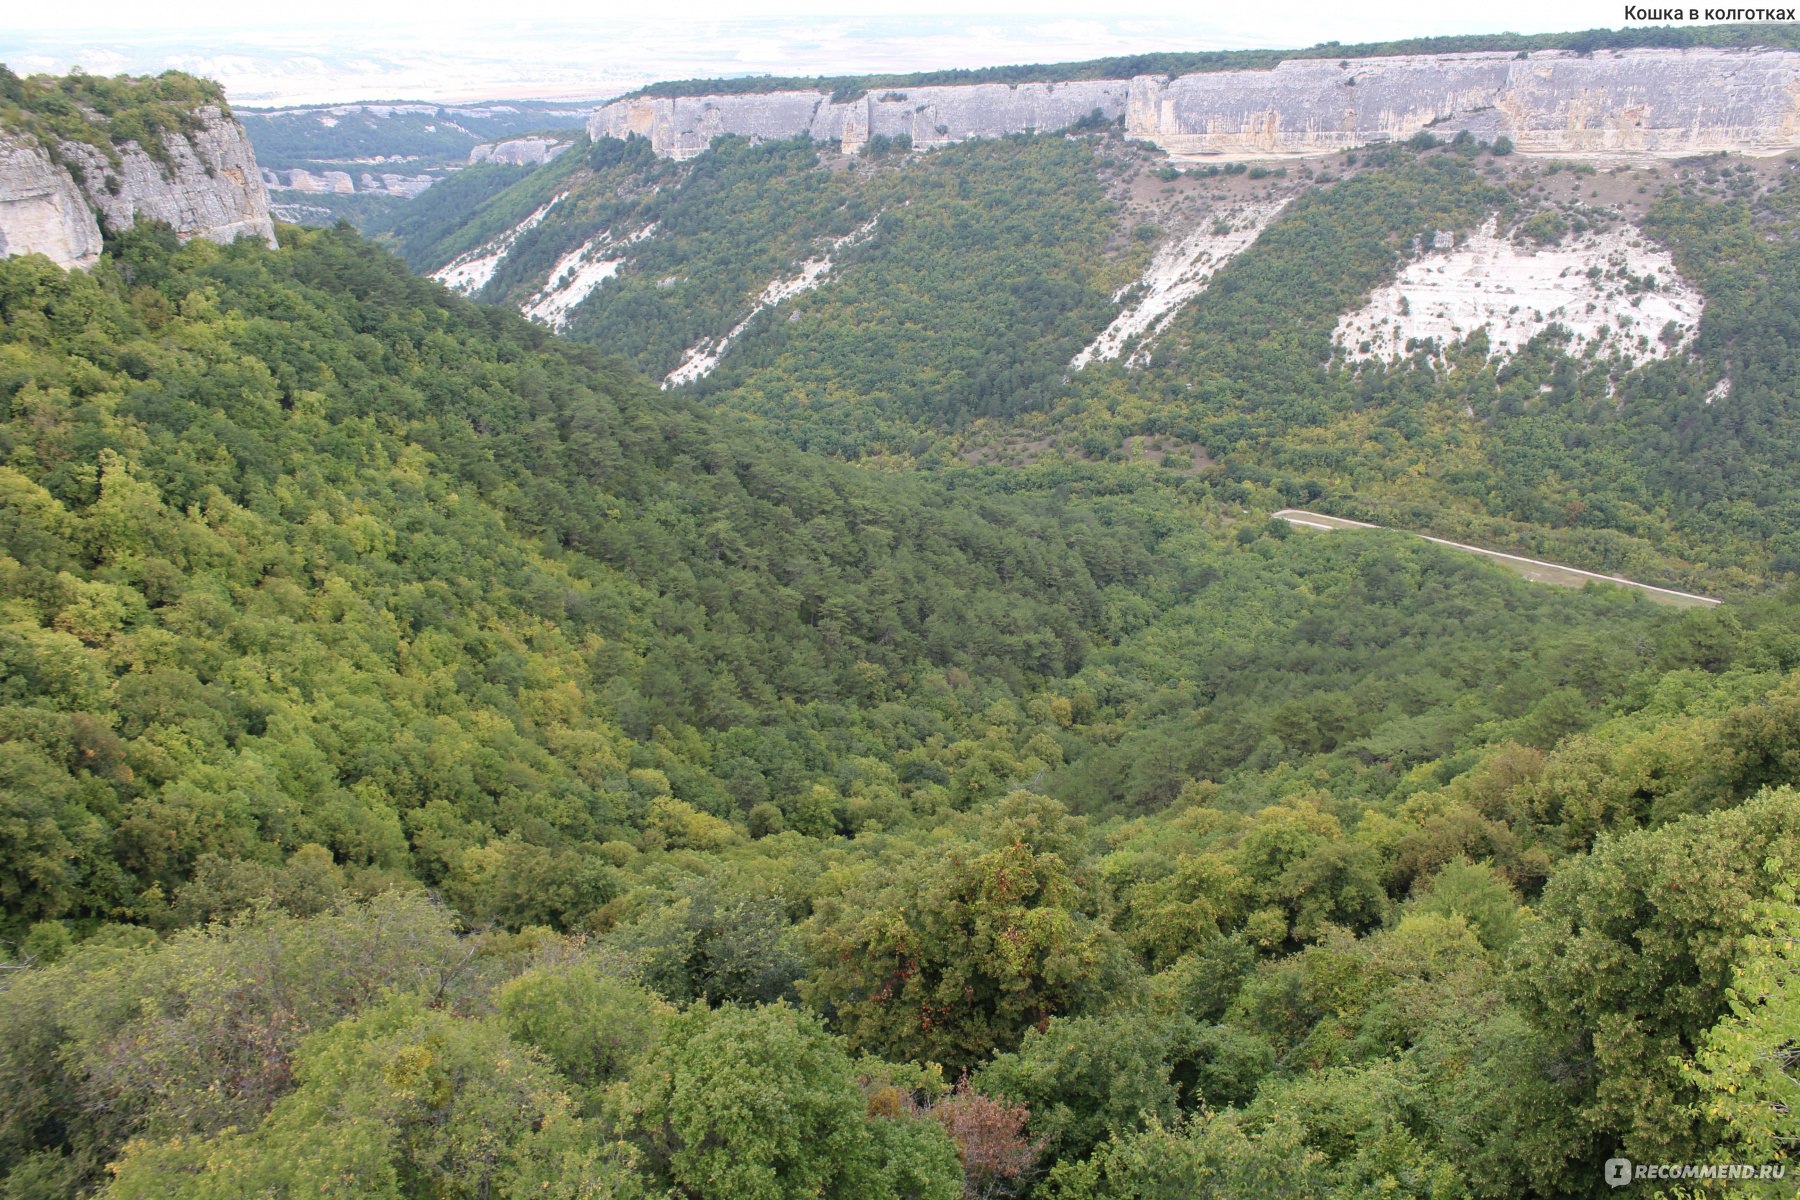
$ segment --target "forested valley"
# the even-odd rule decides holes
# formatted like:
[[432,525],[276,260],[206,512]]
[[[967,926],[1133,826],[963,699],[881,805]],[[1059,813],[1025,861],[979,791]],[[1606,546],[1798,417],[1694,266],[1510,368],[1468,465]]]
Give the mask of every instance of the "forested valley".
[[[1332,352],[1333,323],[1439,231],[1523,227],[1578,170],[1522,169],[1472,142],[1383,147],[1326,168],[1142,182],[1283,200],[1283,213],[1129,364],[1069,369],[1163,237],[1119,205],[1150,153],[1097,129],[823,163],[815,146],[725,141],[689,164],[657,161],[640,141],[590,143],[535,171],[470,169],[379,233],[281,226],[279,247],[180,240],[152,222],[112,233],[92,272],[0,258],[0,1198],[281,1196],[695,1200],[1609,1195],[1604,1162],[1789,1164],[1800,1102],[1800,613],[1791,473],[1793,200],[1789,168],[1670,171],[1642,217],[1709,302],[1690,350],[1638,367],[1549,338],[1494,361],[1473,340],[1363,366]],[[1552,588],[1398,532],[1306,532],[1270,515],[1298,503],[1523,548],[1727,596],[1721,606],[1665,607],[1622,587]],[[555,333],[517,313],[543,270],[601,227],[660,230]],[[658,388],[689,347],[742,321],[749,297],[825,243],[843,247],[828,282],[767,311],[697,384]],[[418,274],[476,249],[562,194],[469,300]]]
[[[1203,467],[1257,512],[1297,504],[1711,594],[1760,591],[1800,564],[1786,455],[1796,414],[1787,376],[1795,288],[1793,233],[1800,178],[1788,159],[1690,162],[1628,171],[1521,158],[1449,133],[1268,170],[1175,169],[1111,130],[969,142],[918,156],[873,145],[848,161],[808,142],[729,139],[687,164],[655,159],[644,140],[604,140],[513,181],[485,173],[375,232],[422,271],[474,254],[535,213],[476,293],[481,300],[527,307],[553,268],[600,230],[646,235],[622,254],[617,272],[566,314],[565,337],[614,350],[658,380],[741,325],[712,369],[682,387],[708,405],[740,411],[799,446],[879,468],[940,472],[1008,464],[1009,487],[1040,491],[1088,463],[1136,466],[1169,483]],[[1656,243],[1706,300],[1706,317],[1680,352],[1647,363],[1620,356],[1625,338],[1670,338],[1667,329],[1622,330],[1610,347],[1579,346],[1554,322],[1515,354],[1494,355],[1482,330],[1418,345],[1385,370],[1352,360],[1333,337],[1339,319],[1443,236],[1463,240],[1492,220],[1519,243],[1549,246],[1593,227]],[[1281,206],[1268,228],[1128,359],[1069,365],[1131,296],[1156,252],[1180,240],[1179,222],[1239,220],[1254,205]],[[759,308],[757,293],[824,254],[832,268],[817,286]],[[1670,284],[1607,266],[1623,314]]]

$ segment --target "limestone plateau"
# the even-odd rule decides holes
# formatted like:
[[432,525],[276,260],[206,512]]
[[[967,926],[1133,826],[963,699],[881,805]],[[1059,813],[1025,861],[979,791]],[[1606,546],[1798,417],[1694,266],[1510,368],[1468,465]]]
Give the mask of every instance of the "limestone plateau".
[[1097,111],[1108,122],[1122,119],[1127,136],[1153,143],[1177,157],[1236,159],[1308,156],[1409,137],[1422,130],[1509,137],[1522,154],[1661,160],[1722,151],[1769,156],[1800,147],[1800,52],[1768,49],[1643,49],[1580,54],[1573,51],[1493,52],[1349,59],[1292,59],[1268,69],[1083,81],[908,87],[839,102],[819,91],[679,97],[632,97],[609,103],[589,118],[590,137],[644,135],[659,155],[683,160],[702,153],[719,134],[771,140],[805,134],[853,153],[875,136],[910,137],[914,148],[927,149],[973,138],[1069,128]]
[[134,141],[117,147],[116,164],[89,144],[61,141],[54,156],[32,136],[0,128],[0,257],[41,252],[62,267],[90,267],[97,261],[102,247],[101,221],[114,230],[128,228],[141,218],[166,222],[184,239],[198,236],[225,243],[245,235],[276,244],[265,186],[243,127],[213,105],[197,109],[201,127],[190,135],[166,134],[167,163],[158,162]]

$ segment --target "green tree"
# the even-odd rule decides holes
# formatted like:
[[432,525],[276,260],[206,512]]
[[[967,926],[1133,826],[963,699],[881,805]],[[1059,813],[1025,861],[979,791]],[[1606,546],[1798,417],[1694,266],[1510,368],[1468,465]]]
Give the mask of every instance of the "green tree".
[[607,976],[591,959],[579,959],[530,969],[507,981],[494,994],[502,1020],[513,1040],[540,1050],[564,1078],[596,1098],[603,1086],[622,1078],[652,1053],[671,1010],[653,994],[624,980]]
[[1024,1106],[1030,1113],[1029,1131],[1052,1160],[1086,1158],[1103,1139],[1133,1131],[1149,1119],[1172,1120],[1176,1117],[1177,1089],[1172,1079],[1171,1044],[1179,1032],[1163,1020],[1134,1013],[1091,1017],[1052,1018],[1044,1029],[1027,1031],[1017,1051],[999,1054],[973,1080],[983,1092]]
[[1768,860],[1794,861],[1800,846],[1800,795],[1783,788],[1731,809],[1601,841],[1592,854],[1566,865],[1547,886],[1538,914],[1514,949],[1512,983],[1519,1004],[1557,1058],[1572,1115],[1571,1143],[1594,1170],[1614,1150],[1638,1160],[1680,1162],[1704,1158],[1723,1132],[1718,1119],[1705,1110],[1679,1064],[1693,1059],[1709,1032],[1728,1011],[1727,992],[1753,930],[1745,914],[1768,895],[1762,864]]
[[[1796,883],[1791,876],[1772,886],[1773,896],[1752,910],[1745,953],[1726,995],[1729,1012],[1706,1034],[1693,1060],[1683,1066],[1683,1074],[1698,1090],[1698,1103],[1705,1116],[1724,1125],[1726,1141],[1746,1164],[1783,1164],[1792,1169],[1800,1143],[1800,908],[1796,908]],[[1779,1184],[1766,1188],[1772,1196]]]
[[457,943],[452,915],[417,893],[390,892],[367,904],[306,920],[262,909],[147,946],[124,930],[87,940],[50,966],[17,973],[0,988],[0,1080],[12,1101],[0,1113],[0,1161],[44,1151],[65,1157],[76,1177],[92,1181],[127,1140],[201,1138],[231,1127],[251,1129],[291,1088],[300,1044],[311,1034],[327,1030],[384,994],[459,996],[472,984],[471,950]]
[[1118,938],[1092,916],[1082,876],[1069,858],[1075,851],[1072,827],[1060,804],[1018,791],[993,808],[982,843],[931,849],[867,871],[858,888],[821,905],[813,933],[819,967],[804,989],[809,1001],[825,1009],[854,1046],[896,1057],[938,1062],[959,1069],[1017,1044],[1027,1029],[1096,1004],[1122,979],[1126,968]]
[[814,1018],[785,1006],[742,1008],[729,1005],[716,1010],[693,1007],[669,1021],[658,1049],[613,1098],[615,1121],[641,1152],[647,1169],[682,1194],[700,1200],[786,1200],[795,1196],[860,1197],[881,1179],[906,1179],[913,1194],[936,1200],[954,1196],[961,1182],[946,1138],[927,1136],[922,1123],[875,1134],[871,1121],[916,1120],[907,1116],[869,1118],[850,1061],[838,1043]]
[[1224,1200],[1231,1197],[1256,1196],[1283,1200],[1330,1195],[1333,1177],[1321,1153],[1305,1145],[1299,1126],[1290,1119],[1278,1119],[1258,1129],[1234,1113],[1203,1114],[1171,1125],[1152,1120],[1145,1129],[1108,1142],[1089,1160],[1060,1163],[1050,1174],[1043,1192],[1054,1200]]
[[[208,1141],[128,1144],[107,1194],[126,1200],[155,1197],[208,1198],[261,1193],[455,1199],[524,1194],[523,1187],[558,1180],[553,1190],[539,1186],[534,1193],[611,1199],[644,1195],[625,1148],[585,1152],[578,1117],[557,1076],[542,1060],[509,1039],[497,1021],[464,1021],[412,998],[391,1000],[310,1039],[296,1061],[296,1087],[254,1131],[228,1130]],[[580,1175],[560,1175],[573,1166]]]

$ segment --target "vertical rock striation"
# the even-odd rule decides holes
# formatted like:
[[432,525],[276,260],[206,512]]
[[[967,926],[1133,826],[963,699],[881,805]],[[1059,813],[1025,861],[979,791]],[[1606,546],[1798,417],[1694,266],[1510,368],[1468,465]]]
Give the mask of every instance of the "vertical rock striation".
[[63,267],[91,267],[101,250],[101,223],[115,231],[132,227],[140,218],[168,223],[181,238],[204,237],[224,244],[246,235],[275,245],[266,189],[243,127],[212,105],[199,108],[200,128],[189,135],[165,134],[166,162],[159,162],[134,141],[114,148],[116,161],[86,142],[59,142],[54,157],[29,134],[0,131],[0,257],[41,252]]
[[1177,154],[1259,157],[1326,153],[1378,141],[1404,139],[1424,129],[1510,137],[1521,154],[1669,158],[1725,151],[1765,156],[1800,147],[1800,54],[1792,51],[1695,49],[1617,51],[1585,56],[1562,50],[1521,56],[1493,53],[1341,60],[1288,60],[1270,70],[1135,79],[1126,129]]
[[42,253],[64,267],[89,267],[97,260],[101,249],[101,232],[84,195],[69,172],[52,161],[46,152],[32,140],[0,133],[0,257]]
[[474,146],[469,152],[468,163],[473,164],[488,162],[505,165],[541,165],[553,160],[572,146],[570,141],[538,137],[524,137]]
[[930,148],[973,138],[1019,132],[1061,130],[1089,117],[1096,109],[1110,122],[1124,113],[1129,81],[1078,81],[1059,83],[990,84],[909,88],[872,93],[842,102],[823,92],[791,91],[739,96],[637,97],[606,104],[589,121],[590,137],[646,136],[658,154],[678,159],[690,158],[706,150],[714,137],[728,133],[763,140],[807,135],[819,142],[840,142],[845,153],[856,153],[872,136],[909,137],[917,148]]
[[908,135],[916,147],[928,148],[971,138],[1068,128],[1097,111],[1104,120],[1123,119],[1128,136],[1153,142],[1173,154],[1241,159],[1313,155],[1409,136],[1430,128],[1512,138],[1519,153],[1647,159],[1724,151],[1768,156],[1800,147],[1800,51],[1750,49],[1649,49],[1600,52],[1476,53],[1335,60],[1290,58],[1273,68],[1114,80],[915,87],[836,101],[823,92],[792,91],[753,95],[628,98],[602,107],[589,121],[590,137],[644,135],[658,154],[680,159],[700,153],[721,133],[763,139],[807,135],[854,153],[871,137]]

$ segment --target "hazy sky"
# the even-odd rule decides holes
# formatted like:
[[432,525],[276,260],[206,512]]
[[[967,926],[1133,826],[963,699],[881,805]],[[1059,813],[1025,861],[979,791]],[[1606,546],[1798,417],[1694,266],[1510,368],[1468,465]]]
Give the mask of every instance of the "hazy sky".
[[425,4],[314,0],[278,8],[232,0],[188,0],[147,4],[140,0],[84,0],[74,4],[13,4],[0,31],[0,59],[17,71],[152,72],[174,67],[220,78],[234,102],[247,105],[383,99],[602,98],[656,79],[760,73],[851,73],[1064,60],[1159,50],[1305,46],[1328,40],[1350,42],[1468,32],[1540,32],[1620,25],[1623,5],[1596,0],[1520,0],[1492,6],[1304,0],[1262,4],[1134,0],[1128,5],[1082,0],[908,0],[887,10],[835,0],[690,0],[663,5],[541,0],[526,7],[461,0]]

